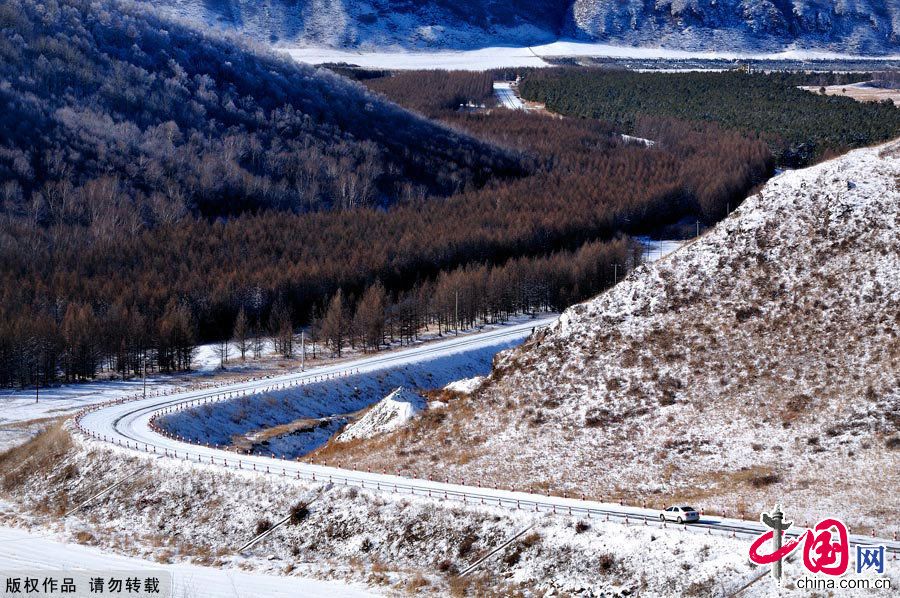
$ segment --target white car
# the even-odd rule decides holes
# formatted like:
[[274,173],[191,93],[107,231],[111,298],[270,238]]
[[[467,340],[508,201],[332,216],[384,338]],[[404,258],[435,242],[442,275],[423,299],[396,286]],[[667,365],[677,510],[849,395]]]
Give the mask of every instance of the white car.
[[661,521],[673,521],[679,523],[679,524],[699,521],[700,517],[698,512],[690,506],[672,506],[661,512],[659,517]]

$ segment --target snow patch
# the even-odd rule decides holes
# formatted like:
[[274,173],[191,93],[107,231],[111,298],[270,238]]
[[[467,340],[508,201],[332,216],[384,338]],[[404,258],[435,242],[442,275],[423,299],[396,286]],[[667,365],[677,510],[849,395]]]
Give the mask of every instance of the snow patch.
[[453,392],[457,392],[463,394],[470,394],[480,386],[485,379],[483,375],[455,381],[445,386],[444,389]]
[[419,395],[403,387],[399,387],[368,410],[357,422],[350,425],[335,439],[340,442],[345,442],[357,439],[370,438],[396,430],[406,425],[425,410],[427,406],[426,401]]

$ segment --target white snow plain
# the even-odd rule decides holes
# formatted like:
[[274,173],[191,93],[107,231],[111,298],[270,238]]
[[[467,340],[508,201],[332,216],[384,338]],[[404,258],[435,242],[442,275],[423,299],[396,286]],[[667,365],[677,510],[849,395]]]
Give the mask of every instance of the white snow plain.
[[185,563],[165,564],[108,553],[92,547],[67,543],[54,533],[35,534],[23,529],[0,527],[0,570],[9,572],[22,570],[109,571],[166,571],[172,573],[174,585],[172,598],[219,598],[230,596],[237,598],[293,598],[297,596],[312,598],[361,598],[379,595],[370,589],[339,582],[249,573],[241,571],[199,566]]
[[[521,47],[492,47],[463,51],[381,51],[373,52],[313,47],[277,48],[299,62],[309,64],[345,63],[373,69],[418,70],[427,69],[480,71],[503,68],[552,66],[548,59],[567,57],[586,57],[634,59],[754,60],[851,60],[861,58],[853,55],[799,49],[770,54],[729,52],[697,52],[658,48],[618,46],[603,44],[560,40],[549,44]],[[899,60],[900,55],[888,56],[866,57],[867,60]]]

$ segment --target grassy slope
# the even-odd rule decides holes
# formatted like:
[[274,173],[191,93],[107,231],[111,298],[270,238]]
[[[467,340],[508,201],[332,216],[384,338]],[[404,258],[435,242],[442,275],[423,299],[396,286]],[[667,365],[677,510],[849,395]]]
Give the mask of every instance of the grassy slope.
[[777,178],[704,237],[657,264],[639,268],[617,287],[593,300],[567,310],[556,328],[497,360],[490,381],[472,396],[454,399],[446,416],[425,418],[408,430],[352,449],[352,457],[365,464],[394,463],[415,476],[439,471],[497,486],[525,485],[635,501],[644,496],[652,505],[686,499],[708,509],[742,511],[750,518],[777,500],[801,523],[830,514],[845,518],[855,530],[874,528],[883,536],[899,529],[893,514],[900,506],[891,490],[900,484],[895,455],[900,442],[900,285],[900,252],[896,243],[900,209],[900,144],[856,151],[843,158]]

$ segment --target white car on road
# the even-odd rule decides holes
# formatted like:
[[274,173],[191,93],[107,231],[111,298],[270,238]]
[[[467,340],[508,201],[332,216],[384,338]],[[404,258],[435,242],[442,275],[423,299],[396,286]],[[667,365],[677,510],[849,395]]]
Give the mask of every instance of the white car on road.
[[700,517],[698,512],[690,506],[671,506],[660,513],[659,517],[661,521],[673,521],[679,523],[679,524],[699,521]]

